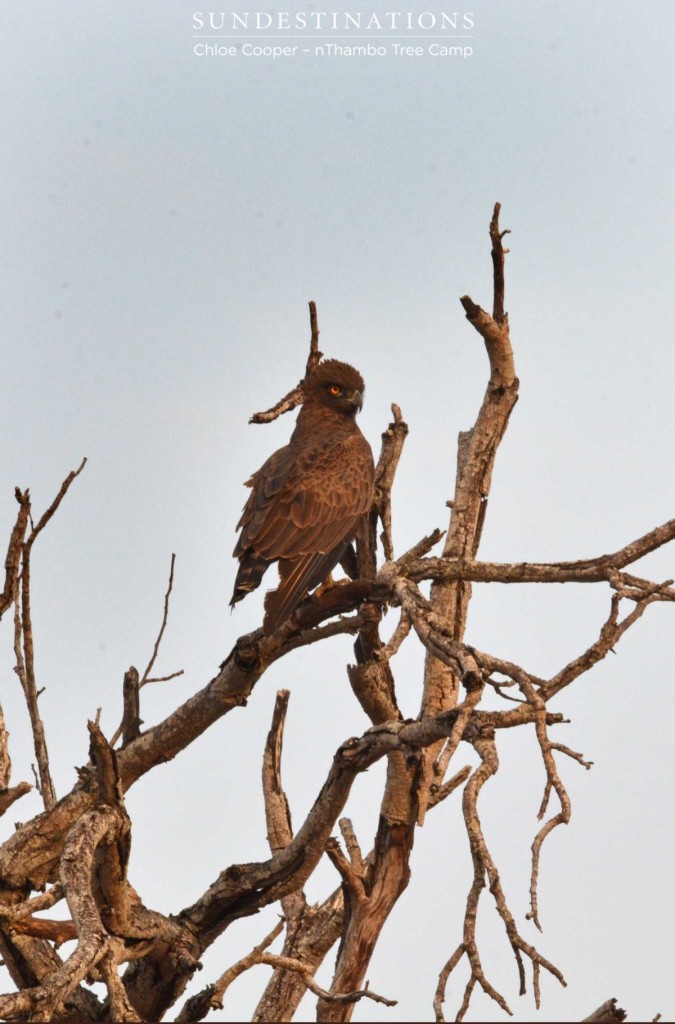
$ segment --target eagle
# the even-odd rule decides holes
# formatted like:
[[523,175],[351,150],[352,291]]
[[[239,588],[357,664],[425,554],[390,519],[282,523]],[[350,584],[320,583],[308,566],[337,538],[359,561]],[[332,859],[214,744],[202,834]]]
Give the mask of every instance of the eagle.
[[252,489],[236,529],[242,530],[232,555],[240,561],[230,607],[258,587],[269,565],[278,561],[280,585],[266,595],[263,633],[269,635],[290,616],[311,590],[321,584],[347,552],[373,502],[374,466],[371,448],[355,421],[363,402],[364,380],[350,364],[333,359],[323,359],[302,383],[303,400],[289,444],[274,452],[245,485]]

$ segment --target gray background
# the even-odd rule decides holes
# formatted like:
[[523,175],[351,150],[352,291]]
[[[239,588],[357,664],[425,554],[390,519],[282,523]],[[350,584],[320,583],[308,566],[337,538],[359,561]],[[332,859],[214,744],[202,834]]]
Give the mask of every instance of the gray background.
[[[323,352],[356,363],[368,383],[361,426],[376,449],[395,400],[412,428],[395,487],[395,544],[399,553],[447,519],[457,433],[473,422],[486,382],[486,357],[457,300],[464,292],[488,306],[492,287],[487,224],[495,199],[503,203],[502,225],[511,228],[506,294],[522,394],[498,458],[481,556],[497,560],[571,559],[611,551],[673,515],[673,202],[672,3],[521,1],[468,3],[476,22],[471,59],[206,59],[192,54],[192,5],[182,2],[53,3],[6,0],[2,7],[3,324],[0,537],[7,537],[15,516],[13,485],[30,486],[38,514],[85,454],[90,462],[34,551],[34,623],[41,702],[58,794],[67,792],[87,754],[86,720],[100,708],[109,735],[119,722],[123,671],[147,663],[159,623],[171,551],[177,554],[176,589],[158,671],[185,669],[184,677],[143,691],[143,718],[149,726],[210,679],[237,635],[260,624],[262,589],[229,616],[235,524],[246,493],[240,484],[290,433],[289,416],[266,428],[246,425],[251,412],[272,405],[302,374],[309,335],[306,301],[318,301]],[[673,608],[656,605],[608,659],[553,704],[573,721],[556,735],[595,762],[592,772],[564,760],[560,768],[573,801],[573,821],[545,846],[540,883],[542,937],[526,921],[530,846],[544,779],[533,735],[504,736],[501,774],[484,790],[483,821],[515,916],[528,937],[566,973],[568,990],[545,976],[541,1019],[574,1021],[614,994],[635,1019],[672,1018],[672,826]],[[267,856],[259,777],[261,754],[277,687],[292,689],[283,769],[296,825],[311,807],[338,744],[368,726],[346,683],[350,640],[336,637],[318,652],[300,651],[266,673],[245,711],[232,713],[176,760],[137,783],[127,798],[134,825],[131,879],[149,906],[172,913],[191,901],[231,862]],[[440,967],[458,942],[471,865],[455,796],[430,816],[414,847],[412,883],[393,915],[368,972],[372,988],[400,1001],[396,1010],[362,1003],[356,1020],[432,1020],[431,999]],[[607,587],[475,587],[467,640],[545,676],[590,645],[609,609]],[[509,945],[486,895],[479,925],[485,968],[520,1020],[539,1020],[530,995],[520,1001]],[[30,744],[11,656],[11,622],[1,629],[2,691],[17,780],[30,777]],[[209,953],[190,990],[201,988],[263,937],[277,918],[273,909],[234,925]],[[357,783],[348,811],[366,850],[375,834],[382,765]],[[419,705],[421,659],[411,643],[395,664],[401,707],[413,716]],[[250,1016],[268,969],[259,968],[235,982],[220,1021]],[[659,581],[674,575],[672,550],[645,558],[638,571]],[[322,865],[307,889],[310,899],[323,898],[338,882],[331,865]],[[37,795],[13,807],[5,828],[39,810]],[[499,1009],[476,994],[473,1019],[502,1020]],[[462,1001],[463,967],[447,990],[449,1017]],[[264,9],[301,10],[293,1]],[[309,1000],[299,1019],[313,1019]]]

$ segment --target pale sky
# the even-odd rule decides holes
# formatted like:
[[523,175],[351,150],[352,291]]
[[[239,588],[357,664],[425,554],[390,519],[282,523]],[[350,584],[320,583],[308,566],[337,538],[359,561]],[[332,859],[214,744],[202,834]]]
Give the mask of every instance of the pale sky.
[[[15,517],[14,486],[30,487],[38,515],[85,454],[89,463],[33,552],[33,614],[41,704],[58,795],[68,792],[87,757],[86,721],[100,708],[108,736],[119,722],[123,671],[146,664],[159,626],[171,552],[177,555],[174,603],[157,669],[185,676],[143,691],[142,718],[151,726],[210,679],[238,636],[260,624],[264,586],[229,615],[235,563],[231,556],[246,478],[292,431],[292,416],[263,428],[246,422],[296,384],[308,354],[307,300],[317,300],[323,352],[358,365],[368,385],[360,424],[376,451],[394,400],[411,426],[394,493],[394,539],[398,554],[447,518],[458,432],[473,424],[486,382],[486,356],[457,299],[466,293],[487,308],[492,300],[488,224],[496,199],[509,235],[507,299],[521,395],[499,454],[480,556],[501,561],[573,559],[614,550],[674,515],[673,432],[675,222],[672,54],[675,8],[666,0],[636,6],[620,0],[478,0],[456,10],[474,14],[470,57],[196,57],[191,5],[182,0],[102,3],[5,0],[2,8],[3,322],[1,400],[6,422],[0,460],[0,544],[4,546]],[[575,1021],[613,995],[635,1021],[675,1015],[672,976],[673,717],[674,608],[651,607],[610,658],[551,704],[572,720],[557,737],[595,762],[592,770],[559,763],[573,803],[572,822],[544,847],[540,884],[541,936],[526,922],[530,853],[545,776],[532,734],[503,737],[501,774],[484,789],[482,821],[522,933],[564,971],[569,988],[544,978],[542,1012],[517,994],[517,973],[508,944],[486,895],[480,933],[485,967],[519,1020]],[[229,863],[267,856],[259,774],[276,689],[291,689],[283,772],[296,826],[316,797],[336,747],[368,726],[346,680],[351,641],[337,637],[317,650],[296,652],[264,675],[247,708],[228,715],[173,762],[142,779],[127,796],[134,832],[130,878],[148,906],[170,914],[193,901]],[[437,974],[459,941],[471,862],[456,795],[430,816],[414,845],[412,882],[393,915],[367,974],[373,989],[399,1001],[396,1010],[362,1002],[355,1021],[430,1020]],[[594,641],[610,606],[608,587],[474,587],[467,641],[545,677]],[[27,717],[12,668],[11,623],[2,621],[0,659],[14,783],[31,777]],[[187,993],[200,989],[263,938],[276,919],[275,907],[234,925],[208,952]],[[375,834],[383,765],[358,781],[347,810],[366,850]],[[412,640],[393,665],[403,713],[418,713],[422,659]],[[218,1021],[248,1019],[268,976],[261,967],[234,983]],[[673,548],[646,558],[636,571],[659,581],[675,576]],[[324,899],[339,879],[326,863],[307,886],[309,899]],[[7,814],[5,833],[41,809],[32,793]],[[476,995],[470,1020],[505,1020],[497,1007]],[[447,1018],[460,1006],[465,974],[448,987]],[[325,8],[275,0],[263,10],[299,12]],[[344,9],[383,12],[387,5],[365,3]],[[475,761],[469,747],[458,752],[457,767]],[[330,981],[333,952],[318,977]],[[296,1019],[314,1019],[309,999]],[[450,10],[416,3],[405,11]]]

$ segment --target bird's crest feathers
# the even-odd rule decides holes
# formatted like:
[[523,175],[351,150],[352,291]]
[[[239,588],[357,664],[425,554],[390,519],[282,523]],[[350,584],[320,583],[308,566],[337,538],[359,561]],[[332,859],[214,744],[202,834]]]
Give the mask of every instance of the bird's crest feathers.
[[318,365],[309,378],[305,382],[305,389],[310,394],[328,384],[338,384],[351,391],[357,391],[363,394],[365,387],[364,381],[360,373],[351,365],[336,359],[324,359]]

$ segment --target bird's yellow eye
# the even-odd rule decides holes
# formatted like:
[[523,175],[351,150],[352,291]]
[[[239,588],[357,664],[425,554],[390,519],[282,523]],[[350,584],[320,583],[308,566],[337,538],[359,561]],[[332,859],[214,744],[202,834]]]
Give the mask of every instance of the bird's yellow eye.
[[342,388],[336,384],[330,386],[329,390],[331,395],[337,396],[342,393]]

